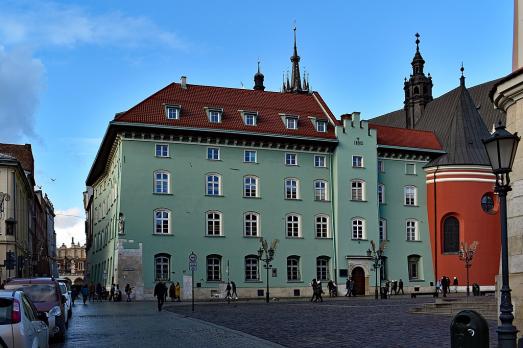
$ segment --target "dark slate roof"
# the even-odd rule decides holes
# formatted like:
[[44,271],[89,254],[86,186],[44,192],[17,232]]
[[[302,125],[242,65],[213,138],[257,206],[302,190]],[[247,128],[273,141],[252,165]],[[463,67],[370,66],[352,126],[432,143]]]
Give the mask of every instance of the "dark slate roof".
[[[463,164],[489,165],[488,160],[481,139],[488,137],[493,124],[499,121],[505,122],[505,115],[502,111],[495,109],[489,97],[490,90],[497,80],[469,88],[460,86],[435,99],[429,103],[415,127],[421,130],[433,131],[437,136],[447,154],[433,161],[430,165]],[[401,109],[369,120],[373,123],[405,128],[405,111]]]

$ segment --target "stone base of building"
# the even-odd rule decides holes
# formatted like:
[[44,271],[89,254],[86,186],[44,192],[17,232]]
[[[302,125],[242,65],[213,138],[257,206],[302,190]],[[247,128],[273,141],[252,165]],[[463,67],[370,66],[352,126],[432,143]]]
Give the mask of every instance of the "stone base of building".
[[[509,283],[511,290],[511,296],[513,308],[513,312],[514,318],[513,325],[519,330],[518,334],[518,338],[523,338],[523,272],[518,273],[511,273],[509,276]],[[498,296],[501,287],[502,281],[501,275],[496,276],[497,283],[496,290],[498,309],[498,325],[500,324],[499,317],[500,296]]]

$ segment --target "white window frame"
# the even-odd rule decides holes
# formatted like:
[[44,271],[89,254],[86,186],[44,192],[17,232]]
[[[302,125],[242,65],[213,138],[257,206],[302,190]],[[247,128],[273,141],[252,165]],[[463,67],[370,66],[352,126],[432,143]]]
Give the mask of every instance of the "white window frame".
[[[171,256],[168,254],[156,254],[154,257],[155,277],[155,281],[163,281],[170,280],[170,262]],[[160,272],[157,271],[160,269]]]
[[378,199],[378,203],[383,204],[385,203],[385,185],[383,184],[378,184],[378,193],[377,191]]
[[[314,155],[314,167],[319,168],[327,168],[327,160],[325,155]],[[322,164],[324,165],[321,165]]]
[[379,173],[381,173],[385,172],[385,164],[384,160],[378,160],[377,163],[377,169]]
[[316,279],[319,281],[326,281],[330,280],[330,258],[326,256],[320,256],[316,258]]
[[243,197],[246,198],[254,198],[259,197],[259,178],[255,176],[249,175],[243,177]]
[[298,166],[298,157],[297,153],[291,153],[287,152],[284,156],[285,165],[290,166]]
[[329,198],[328,193],[328,182],[325,180],[319,179],[321,180],[315,180],[313,184],[314,186],[314,197],[315,201],[328,201]]
[[[359,179],[355,179],[351,181],[351,201],[365,201],[366,197],[366,182],[363,180]],[[355,187],[353,186],[358,184],[362,185],[360,186],[362,187]],[[357,193],[359,192],[360,194]],[[357,198],[362,198],[360,199]]]
[[327,132],[328,125],[327,121],[323,120],[317,120],[316,123],[316,130],[323,133]]
[[222,259],[221,255],[213,254],[206,256],[206,278],[208,282],[220,282],[222,279],[222,274],[221,269],[222,271],[221,263]]
[[380,218],[379,221],[379,236],[380,240],[388,240],[387,233],[387,220],[382,218]]
[[[168,235],[172,234],[171,227],[171,214],[170,210],[166,209],[157,209],[155,210],[154,211],[154,225],[153,234],[158,235]],[[165,228],[166,226],[167,228],[167,232],[164,232]],[[166,216],[163,215],[166,214]]]
[[[160,158],[168,158],[170,157],[169,144],[162,144],[159,143],[155,144],[155,157]],[[165,150],[167,151],[162,151]]]
[[166,105],[165,108],[166,118],[169,119],[174,119],[176,120],[180,118],[180,106]]
[[[206,220],[205,235],[208,237],[216,237],[223,236],[223,215],[220,211],[216,211],[212,210],[214,211],[207,211],[205,214]],[[218,227],[218,233],[215,233],[216,228],[216,224]],[[212,218],[208,216],[212,214]]]
[[[414,163],[406,163],[405,166],[405,174],[408,175],[416,175],[416,164]],[[409,172],[409,168],[413,169]]]
[[[220,174],[216,173],[210,173],[206,174],[206,195],[209,196],[222,196],[222,178]],[[216,181],[215,179],[217,179],[217,183]]]
[[[420,270],[420,265],[421,257],[418,255],[409,255],[407,256],[408,266],[408,272],[409,280],[419,280],[421,279]],[[414,276],[412,270],[412,266],[414,266],[416,271]]]
[[[206,157],[209,160],[218,160],[218,162],[221,158],[221,152],[219,147],[207,147],[206,150],[207,150]],[[215,159],[214,157],[214,153],[215,154],[217,155]]]
[[325,214],[320,214],[315,216],[315,234],[316,238],[322,239],[323,238],[330,238],[330,223],[329,216]]
[[285,125],[287,129],[291,129],[294,130],[298,129],[298,117],[286,116],[285,119]]
[[418,206],[417,187],[412,185],[408,185],[404,187],[404,205],[407,206]]
[[296,281],[301,281],[301,268],[300,270],[301,258],[296,255],[292,255],[287,257],[287,281],[293,282]]
[[[158,170],[154,172],[154,183],[153,192],[156,194],[170,194],[171,192],[171,187],[170,180],[171,182],[170,174],[168,171],[164,170]],[[158,178],[158,175],[162,175],[162,178]],[[166,178],[163,177],[165,174]],[[165,190],[166,187],[166,192]]]
[[406,229],[406,240],[409,241],[418,241],[420,240],[419,233],[419,224],[417,220],[415,219],[408,219],[407,218],[405,227]]
[[[257,115],[254,113],[245,113],[244,116],[244,124],[250,126],[256,126],[257,124]],[[252,123],[249,123],[248,119],[252,119]]]
[[[291,200],[295,200],[300,199],[300,183],[299,179],[295,178],[286,178],[284,181],[284,191],[285,199]],[[292,183],[296,184],[295,185],[294,187],[295,189],[294,191]]]
[[286,235],[287,238],[301,238],[302,236],[301,221],[301,217],[299,214],[291,213],[286,215],[285,221]]
[[259,281],[259,260],[256,255],[248,255],[244,258],[245,280],[246,282],[253,281]]
[[358,218],[353,218],[351,221],[351,234],[352,240],[366,240],[366,223],[365,219],[357,217]]
[[[243,159],[244,163],[257,163],[257,151],[255,150],[244,150],[244,157]],[[247,154],[249,153],[253,153],[254,155],[253,160],[248,160],[251,158],[249,157],[248,159]]]
[[355,168],[364,168],[364,161],[363,156],[359,155],[353,155],[352,158],[352,167]]
[[[261,236],[260,225],[260,214],[255,212],[250,211],[245,213],[244,214],[244,237],[255,237],[257,238]],[[255,219],[251,218],[255,216]]]
[[210,123],[221,123],[222,121],[222,115],[223,111],[210,109],[208,112],[208,118]]

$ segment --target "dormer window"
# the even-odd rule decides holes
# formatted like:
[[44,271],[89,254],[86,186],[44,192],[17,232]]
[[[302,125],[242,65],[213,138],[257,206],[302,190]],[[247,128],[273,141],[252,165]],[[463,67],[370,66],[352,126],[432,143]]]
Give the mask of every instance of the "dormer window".
[[257,116],[256,114],[252,113],[246,113],[244,116],[244,121],[245,125],[254,126],[256,126]]
[[327,122],[323,120],[319,120],[317,121],[316,122],[316,130],[319,132],[327,132]]
[[298,118],[296,117],[290,117],[288,115],[285,119],[286,128],[289,129],[297,129],[298,127]]
[[179,119],[180,113],[180,106],[171,105],[167,105],[165,109],[166,111],[166,115],[167,119]]
[[210,123],[221,123],[222,119],[222,117],[223,109],[217,109],[209,108],[205,108]]

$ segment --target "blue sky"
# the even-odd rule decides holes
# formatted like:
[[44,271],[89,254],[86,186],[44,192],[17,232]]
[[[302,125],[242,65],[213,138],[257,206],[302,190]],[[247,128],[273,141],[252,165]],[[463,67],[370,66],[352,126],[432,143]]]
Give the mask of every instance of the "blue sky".
[[415,48],[415,32],[421,33],[420,50],[426,62],[426,69],[433,77],[435,97],[459,85],[461,61],[465,67],[466,85],[471,86],[504,76],[511,71],[513,5],[511,1],[470,0],[412,1],[261,1],[64,1],[48,2],[40,1],[4,1],[0,2],[0,142],[33,144],[37,181],[49,195],[58,213],[56,230],[59,244],[70,241],[71,237],[84,242],[82,215],[82,193],[85,189],[85,181],[108,123],[116,112],[123,111],[185,74],[189,83],[220,86],[252,88],[256,63],[259,58],[267,90],[280,90],[283,72],[289,70],[292,51],[292,26],[296,20],[301,67],[309,72],[311,88],[319,91],[337,117],[345,112],[360,111],[366,119],[403,107],[403,78],[409,75]]

